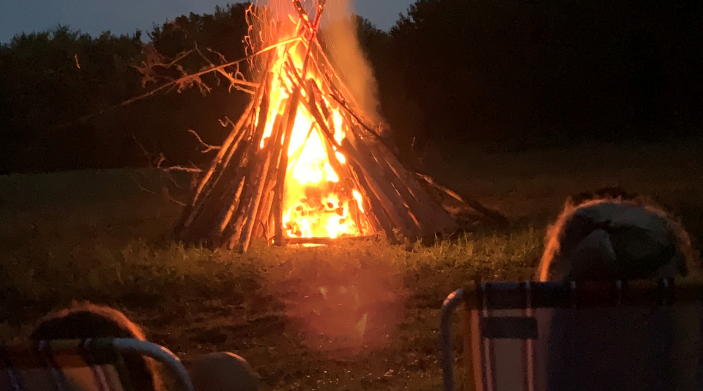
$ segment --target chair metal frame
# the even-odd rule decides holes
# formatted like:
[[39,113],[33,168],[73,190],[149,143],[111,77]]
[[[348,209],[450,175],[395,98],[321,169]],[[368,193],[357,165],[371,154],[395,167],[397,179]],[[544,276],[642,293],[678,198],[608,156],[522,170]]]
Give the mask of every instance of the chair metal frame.
[[176,381],[179,391],[195,391],[188,372],[183,365],[178,357],[168,349],[160,345],[150,342],[141,340],[126,338],[115,338],[112,342],[114,349],[121,353],[129,352],[130,353],[138,353],[152,358],[164,364]]

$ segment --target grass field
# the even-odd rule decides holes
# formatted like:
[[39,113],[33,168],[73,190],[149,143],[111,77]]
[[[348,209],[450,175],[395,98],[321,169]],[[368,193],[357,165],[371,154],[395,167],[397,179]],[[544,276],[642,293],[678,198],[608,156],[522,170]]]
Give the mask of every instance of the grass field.
[[127,170],[0,176],[0,337],[9,340],[25,337],[42,313],[80,298],[118,306],[147,329],[150,339],[175,351],[186,363],[197,355],[214,350],[234,351],[248,359],[261,376],[265,389],[366,390],[384,389],[435,390],[440,388],[440,371],[437,363],[439,310],[443,297],[469,279],[499,280],[531,278],[540,255],[545,227],[557,214],[567,195],[613,183],[650,196],[682,218],[700,250],[703,226],[703,147],[690,144],[620,147],[609,145],[514,154],[455,151],[431,162],[434,178],[506,214],[514,224],[507,230],[480,229],[453,242],[445,242],[429,248],[413,245],[391,246],[381,242],[342,243],[334,247],[272,249],[258,243],[247,255],[182,247],[170,238],[181,207],[162,194],[162,184],[167,183],[176,199],[182,193],[150,170]]

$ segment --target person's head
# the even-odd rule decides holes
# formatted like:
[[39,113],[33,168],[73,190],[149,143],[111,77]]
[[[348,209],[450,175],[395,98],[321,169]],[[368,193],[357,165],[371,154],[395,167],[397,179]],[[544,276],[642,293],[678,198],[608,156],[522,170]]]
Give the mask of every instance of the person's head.
[[258,390],[258,376],[246,360],[235,354],[227,352],[217,352],[204,355],[194,362],[189,371],[194,387],[195,391],[254,391]]
[[[34,341],[61,339],[105,338],[109,337],[120,338],[130,338],[145,340],[145,335],[141,328],[131,321],[121,312],[110,307],[98,305],[86,302],[74,302],[70,307],[53,312],[45,316],[29,337]],[[125,354],[124,358],[126,367],[130,374],[130,379],[136,391],[157,391],[162,389],[161,379],[157,372],[155,364],[152,359],[136,354]]]
[[536,277],[540,280],[605,280],[651,278],[672,278],[686,275],[697,266],[688,234],[679,223],[663,210],[650,201],[636,195],[627,193],[618,188],[605,188],[592,193],[582,193],[568,198],[562,211],[553,225],[548,229],[544,251]]

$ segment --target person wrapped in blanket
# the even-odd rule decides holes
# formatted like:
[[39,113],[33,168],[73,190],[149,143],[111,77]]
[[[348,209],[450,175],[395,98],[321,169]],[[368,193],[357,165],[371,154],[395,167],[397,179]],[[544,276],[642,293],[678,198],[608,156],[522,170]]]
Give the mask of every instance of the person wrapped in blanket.
[[[701,389],[700,356],[700,326],[701,314],[699,306],[675,307],[656,307],[648,308],[553,309],[547,343],[547,389],[555,391],[574,390],[688,390]],[[538,268],[537,279],[543,281],[604,281],[650,279],[680,279],[699,269],[697,258],[685,229],[665,211],[635,194],[630,194],[619,188],[604,188],[593,193],[583,193],[569,198],[557,220],[548,230],[545,251]]]
[[[85,302],[74,302],[70,307],[51,313],[44,317],[32,333],[30,338],[36,341],[60,339],[77,339],[113,337],[146,340],[144,332],[138,325],[131,321],[121,312],[113,308]],[[189,371],[195,391],[256,391],[258,387],[258,376],[246,360],[232,353],[224,352],[218,352],[203,355],[190,366]],[[135,354],[124,356],[125,366],[130,375],[130,379],[135,391],[163,391],[165,387],[155,362],[150,358]]]

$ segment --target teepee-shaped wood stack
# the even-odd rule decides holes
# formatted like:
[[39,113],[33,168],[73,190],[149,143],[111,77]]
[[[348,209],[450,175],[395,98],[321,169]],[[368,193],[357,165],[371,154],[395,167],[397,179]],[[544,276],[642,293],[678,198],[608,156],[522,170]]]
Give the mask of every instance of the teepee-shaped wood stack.
[[[332,241],[344,236],[366,236],[384,233],[394,241],[399,234],[412,240],[453,234],[460,226],[443,205],[441,198],[448,196],[463,204],[461,197],[435,184],[430,178],[408,170],[385,145],[372,126],[366,125],[358,105],[334,69],[316,35],[325,1],[319,1],[314,20],[310,20],[299,1],[294,0],[297,22],[288,38],[282,34],[265,48],[259,48],[257,56],[264,69],[251,103],[229,134],[210,166],[201,177],[177,227],[179,239],[208,246],[247,249],[253,238],[264,238],[276,244]],[[299,167],[309,160],[310,150],[318,159],[317,181],[300,182]]]

